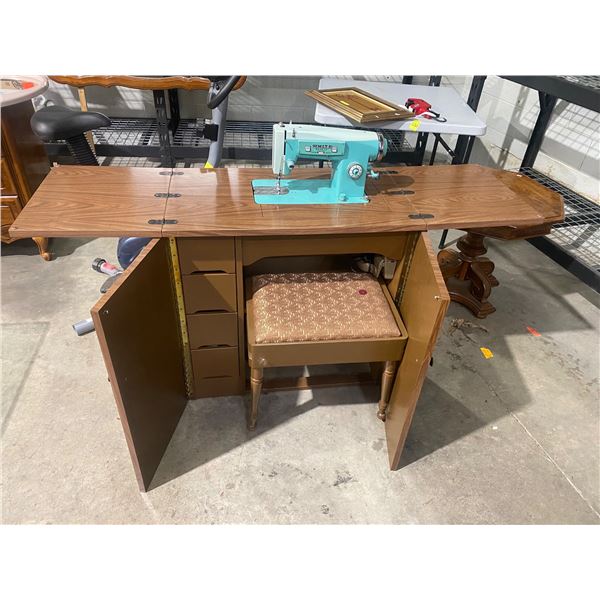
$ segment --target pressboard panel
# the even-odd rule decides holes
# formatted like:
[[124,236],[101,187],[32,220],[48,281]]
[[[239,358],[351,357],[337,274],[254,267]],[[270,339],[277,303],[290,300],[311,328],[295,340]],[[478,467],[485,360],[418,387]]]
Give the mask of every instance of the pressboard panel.
[[429,364],[435,343],[443,321],[450,299],[438,266],[436,257],[427,234],[420,234],[417,240],[410,266],[407,271],[406,282],[400,303],[399,311],[408,332],[408,339],[391,394],[385,424],[385,428],[390,467],[395,470],[398,466],[402,452]]
[[142,490],[147,490],[174,431],[187,403],[179,328],[171,278],[167,240],[152,240],[125,272],[93,308],[91,312],[139,485]]

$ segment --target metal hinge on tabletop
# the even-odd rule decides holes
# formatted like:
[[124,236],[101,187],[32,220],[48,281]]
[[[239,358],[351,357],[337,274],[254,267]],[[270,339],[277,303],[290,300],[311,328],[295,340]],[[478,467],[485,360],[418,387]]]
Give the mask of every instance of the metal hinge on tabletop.
[[411,219],[430,219],[434,218],[434,214],[424,213],[412,213],[407,216]]
[[177,224],[179,220],[173,219],[150,219],[149,221],[148,219],[148,224],[155,225],[170,225]]
[[177,198],[181,197],[181,193],[155,193],[154,196],[158,198]]

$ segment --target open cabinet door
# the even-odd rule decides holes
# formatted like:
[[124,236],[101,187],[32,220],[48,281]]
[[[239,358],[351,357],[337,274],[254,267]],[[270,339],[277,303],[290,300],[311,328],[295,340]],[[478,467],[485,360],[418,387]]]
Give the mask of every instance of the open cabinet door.
[[398,468],[402,452],[438,334],[441,328],[450,299],[427,233],[419,233],[411,262],[407,273],[405,286],[400,303],[399,310],[408,332],[408,341],[397,373],[388,408],[385,424],[386,437],[391,470]]
[[140,489],[147,490],[186,405],[185,379],[175,296],[173,291],[168,239],[162,238],[150,242],[125,272],[93,308],[91,312]]

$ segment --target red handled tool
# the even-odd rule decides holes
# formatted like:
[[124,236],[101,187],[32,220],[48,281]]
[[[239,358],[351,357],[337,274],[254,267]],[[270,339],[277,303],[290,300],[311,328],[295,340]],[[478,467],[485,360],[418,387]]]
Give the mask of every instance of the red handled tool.
[[408,98],[405,104],[406,108],[413,112],[417,116],[421,116],[424,118],[434,120],[440,122],[447,122],[446,118],[440,116],[440,114],[430,109],[432,105],[423,99],[419,98]]

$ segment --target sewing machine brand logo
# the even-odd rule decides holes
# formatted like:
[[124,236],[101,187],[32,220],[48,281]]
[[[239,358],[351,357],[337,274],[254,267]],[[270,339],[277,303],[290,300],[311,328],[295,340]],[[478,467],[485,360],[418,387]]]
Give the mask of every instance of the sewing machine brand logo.
[[304,149],[310,153],[323,154],[330,153],[334,153],[334,154],[338,152],[337,146],[330,144],[312,144]]

